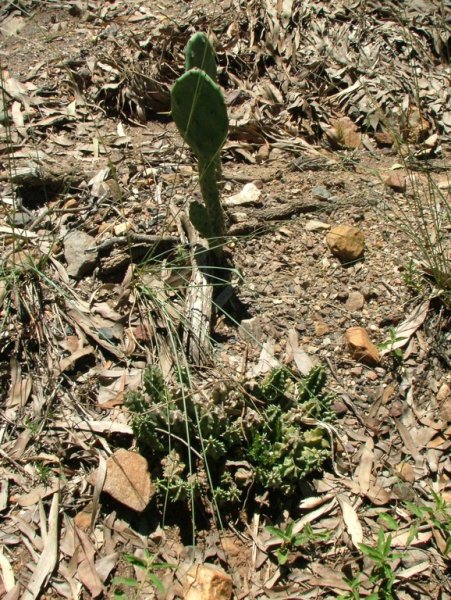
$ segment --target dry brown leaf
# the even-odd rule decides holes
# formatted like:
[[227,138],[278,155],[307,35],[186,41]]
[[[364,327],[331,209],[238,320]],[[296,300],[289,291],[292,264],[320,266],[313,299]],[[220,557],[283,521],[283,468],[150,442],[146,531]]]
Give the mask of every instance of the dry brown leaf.
[[80,543],[80,555],[81,559],[78,565],[77,574],[80,580],[89,591],[92,597],[95,598],[99,596],[103,593],[103,584],[95,568],[94,561],[94,557],[96,552],[94,547],[85,532],[77,528],[76,529],[76,534]]
[[94,353],[94,350],[92,346],[86,346],[85,348],[81,348],[77,350],[67,357],[60,360],[58,366],[54,371],[55,376],[59,375],[65,371],[70,368],[81,358]]
[[[411,535],[411,529],[399,531],[392,536],[392,545],[395,547],[405,547]],[[410,540],[410,545],[414,546],[419,545],[423,545],[432,538],[432,531],[420,531],[416,537],[411,541]]]
[[8,499],[9,481],[7,478],[3,478],[0,482],[0,512],[4,511],[7,508],[8,504]]
[[320,587],[326,587],[339,590],[349,591],[350,589],[349,585],[344,580],[343,575],[340,571],[336,571],[329,567],[320,563],[315,562],[310,565],[311,572],[317,577],[309,578],[309,584]]
[[423,573],[431,567],[429,561],[424,561],[408,568],[396,571],[396,577],[398,578],[407,580],[412,578],[420,573]]
[[341,507],[345,524],[354,546],[359,550],[359,544],[363,542],[363,529],[355,509],[350,503],[349,499],[342,495],[338,495],[337,498]]
[[47,583],[54,568],[57,562],[58,552],[58,526],[59,518],[58,514],[59,508],[59,491],[54,493],[49,513],[48,521],[47,534],[43,550],[35,569],[22,596],[23,600],[33,600],[39,596]]
[[311,370],[315,365],[315,361],[299,346],[298,333],[294,328],[288,331],[287,350],[287,354],[286,359],[287,363],[294,361],[297,368],[303,376],[307,376]]
[[9,397],[6,404],[7,408],[13,408],[17,407],[22,408],[24,407],[31,393],[33,382],[31,376],[21,377],[21,369],[16,359],[12,359],[11,364],[11,387]]
[[31,506],[38,503],[40,500],[45,498],[55,493],[61,487],[61,483],[59,479],[54,479],[46,485],[37,486],[30,491],[29,493],[16,497],[15,500],[18,505],[24,507]]
[[395,418],[394,421],[398,429],[398,431],[404,444],[406,451],[414,458],[416,462],[420,464],[423,462],[423,458],[414,442],[413,438],[409,431],[405,426],[399,419]]
[[331,501],[305,515],[298,520],[293,528],[293,533],[297,534],[302,530],[306,523],[310,523],[316,520],[322,516],[330,512],[337,504],[337,499],[333,497]]
[[391,498],[391,493],[387,492],[380,482],[377,479],[373,486],[371,484],[366,494],[367,498],[374,504],[377,506],[381,506],[385,505],[390,502]]
[[131,427],[123,423],[115,422],[108,420],[99,421],[89,420],[79,420],[76,422],[70,423],[63,421],[57,421],[52,424],[52,428],[60,428],[64,430],[68,429],[68,428],[76,430],[97,433],[118,433],[130,435],[133,435],[133,431]]
[[374,457],[374,443],[372,438],[368,438],[363,449],[362,456],[359,465],[358,478],[360,489],[362,494],[366,494],[369,489]]
[[15,581],[14,572],[8,559],[4,555],[0,550],[0,568],[1,570],[4,589],[7,593],[8,592],[13,589],[15,585]]

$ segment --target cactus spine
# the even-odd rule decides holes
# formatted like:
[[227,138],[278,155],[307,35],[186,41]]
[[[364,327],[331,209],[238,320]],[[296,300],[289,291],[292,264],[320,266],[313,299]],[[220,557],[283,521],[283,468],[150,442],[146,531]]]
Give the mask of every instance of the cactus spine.
[[176,81],[172,89],[171,98],[172,115],[178,129],[183,138],[198,158],[199,179],[204,205],[194,202],[190,205],[190,220],[201,235],[209,240],[209,244],[219,262],[222,260],[222,249],[225,233],[225,220],[220,198],[218,183],[220,176],[220,151],[227,137],[228,127],[227,111],[222,91],[216,83],[216,64],[215,53],[206,35],[202,33],[196,33],[189,41],[186,48],[186,60],[185,65],[188,70]]

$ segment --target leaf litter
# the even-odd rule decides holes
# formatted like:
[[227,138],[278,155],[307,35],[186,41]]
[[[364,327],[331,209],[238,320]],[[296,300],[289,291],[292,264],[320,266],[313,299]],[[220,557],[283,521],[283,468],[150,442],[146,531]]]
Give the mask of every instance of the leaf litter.
[[[449,23],[445,3],[408,1],[400,9],[395,2],[241,2],[237,0],[180,6],[162,2],[151,9],[131,0],[104,2],[6,2],[0,10],[2,66],[0,117],[2,278],[1,337],[2,417],[0,427],[1,472],[0,593],[8,597],[113,597],[112,576],[134,576],[123,554],[152,555],[174,567],[161,572],[165,595],[143,582],[143,593],[168,598],[183,597],[184,577],[192,561],[217,563],[233,575],[235,598],[336,597],[351,590],[348,577],[360,573],[367,594],[372,566],[360,557],[360,543],[375,546],[381,528],[403,554],[395,573],[399,598],[446,597],[450,592],[446,553],[450,532],[431,492],[450,502],[449,417],[449,314],[433,297],[412,306],[405,280],[410,247],[401,232],[382,220],[380,206],[399,201],[382,187],[378,176],[407,153],[403,166],[440,175],[439,189],[449,192],[443,181],[450,144]],[[297,499],[295,533],[330,531],[330,538],[313,544],[309,555],[294,552],[289,570],[278,564],[265,525],[274,524],[284,530],[292,517],[288,513],[272,514],[263,502],[255,513],[232,521],[224,532],[212,518],[198,533],[194,551],[178,523],[160,530],[154,508],[142,520],[101,494],[107,460],[117,448],[133,446],[132,430],[123,403],[127,392],[141,388],[145,365],[157,363],[169,378],[183,350],[179,334],[206,297],[189,295],[191,279],[206,287],[186,254],[173,269],[174,250],[190,237],[182,216],[186,199],[196,195],[195,169],[168,119],[171,86],[182,70],[184,46],[193,31],[207,29],[216,41],[221,81],[231,113],[231,129],[224,153],[224,189],[234,237],[228,245],[241,280],[235,291],[257,329],[245,338],[223,317],[217,318],[214,363],[208,362],[212,348],[208,340],[190,356],[209,365],[197,383],[208,394],[215,382],[259,377],[284,363],[306,376],[316,362],[325,362],[333,375],[337,420],[330,434],[334,448],[333,463],[323,476],[306,483],[303,496]],[[365,228],[366,260],[344,267],[328,253],[322,231],[307,228],[308,213],[316,212],[324,224],[348,223]],[[384,362],[373,368],[357,363],[346,352],[342,335],[351,326],[365,327],[383,348]],[[85,232],[95,240],[83,258],[96,264],[75,279],[69,275],[63,247],[70,232]],[[363,307],[350,313],[345,303],[353,290],[364,296]]]

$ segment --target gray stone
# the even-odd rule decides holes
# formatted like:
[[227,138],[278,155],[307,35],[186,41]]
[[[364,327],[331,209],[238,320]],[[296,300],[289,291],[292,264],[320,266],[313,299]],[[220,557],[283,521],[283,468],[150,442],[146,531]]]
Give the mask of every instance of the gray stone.
[[331,199],[332,195],[330,191],[326,188],[323,186],[315,186],[312,190],[312,194],[314,198],[321,200],[327,200]]
[[78,279],[92,272],[97,262],[97,252],[87,252],[87,250],[95,245],[95,239],[83,231],[73,231],[64,239],[64,254],[67,264],[67,273],[73,278]]

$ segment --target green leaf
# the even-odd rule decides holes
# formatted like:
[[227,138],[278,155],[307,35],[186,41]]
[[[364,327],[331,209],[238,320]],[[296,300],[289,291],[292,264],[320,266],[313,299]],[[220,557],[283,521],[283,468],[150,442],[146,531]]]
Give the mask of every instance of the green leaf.
[[290,537],[286,535],[285,531],[279,528],[271,526],[266,526],[266,529],[273,535],[279,538],[284,541],[289,541]]
[[278,550],[276,554],[279,565],[283,565],[287,562],[289,554],[289,549],[287,548],[282,548]]
[[148,577],[149,577],[149,581],[162,593],[164,593],[165,590],[163,584],[159,578],[155,575],[151,573],[150,573]]
[[130,564],[134,566],[136,566],[140,568],[147,568],[148,564],[147,561],[134,555],[130,554],[124,554],[124,559]]
[[404,502],[404,504],[413,515],[421,519],[424,517],[425,512],[423,507],[420,507],[409,501]]
[[396,520],[393,516],[387,513],[383,513],[378,516],[378,521],[382,522],[388,529],[395,531],[397,531],[399,528],[398,522]]
[[124,585],[128,587],[135,587],[138,585],[138,581],[135,579],[131,578],[119,577],[115,577],[112,583],[116,585]]
[[359,547],[362,553],[375,561],[379,562],[381,558],[381,555],[378,549],[372,547],[365,544],[359,544]]

